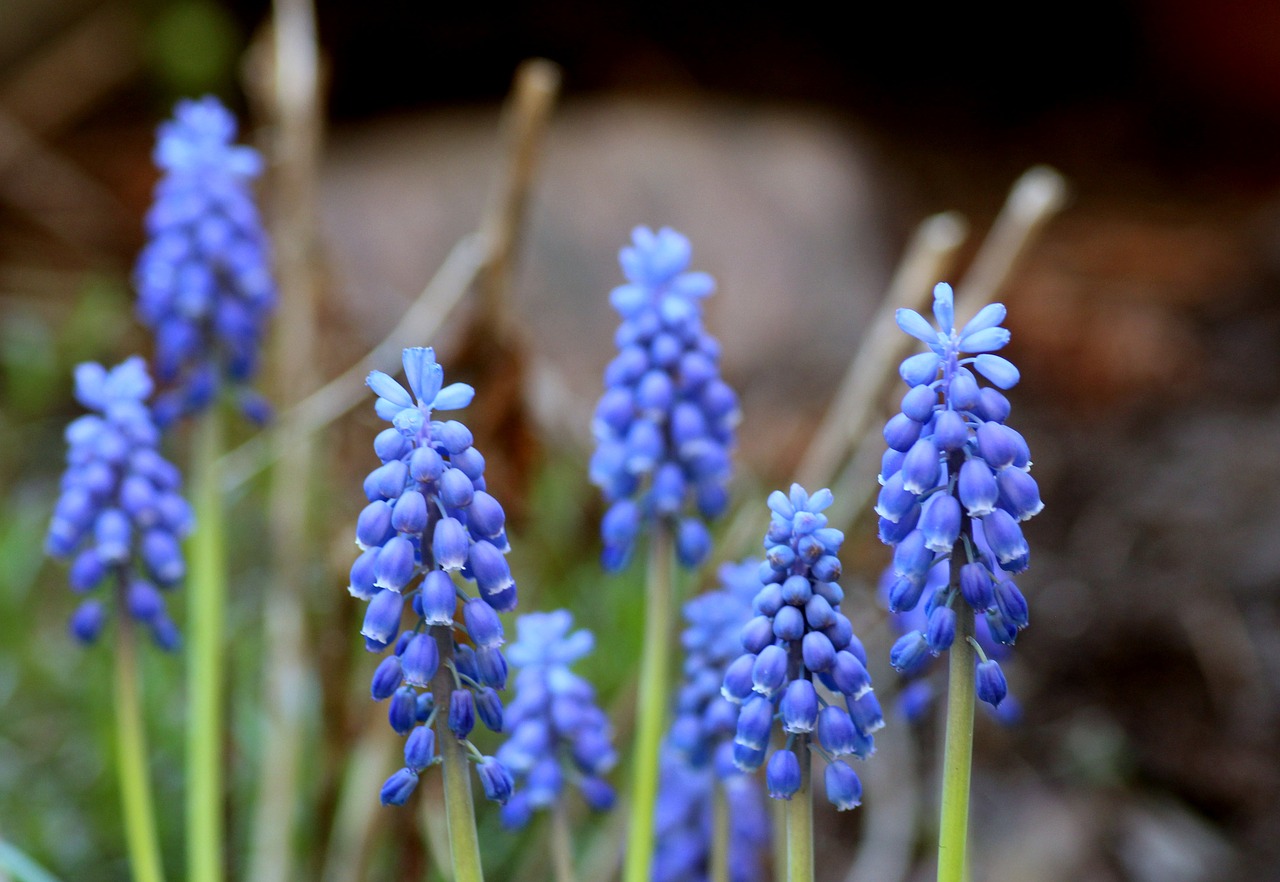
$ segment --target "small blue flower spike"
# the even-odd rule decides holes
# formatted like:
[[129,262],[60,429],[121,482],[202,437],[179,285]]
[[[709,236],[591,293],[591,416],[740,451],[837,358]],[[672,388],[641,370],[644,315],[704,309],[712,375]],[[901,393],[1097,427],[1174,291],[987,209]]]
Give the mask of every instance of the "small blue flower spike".
[[714,291],[715,281],[706,273],[686,271],[692,254],[688,239],[673,230],[638,227],[632,233],[633,245],[622,248],[619,259],[628,282],[614,289],[610,300],[623,319],[615,338],[620,352],[604,371],[605,392],[596,409],[592,426],[598,444],[590,466],[591,481],[600,487],[609,506],[602,521],[603,565],[610,571],[624,567],[642,530],[657,520],[669,524],[675,537],[677,556],[685,567],[696,567],[710,551],[710,539],[705,522],[721,515],[727,506],[727,484],[731,471],[730,455],[740,414],[736,393],[719,377],[720,344],[702,328],[701,301]]
[[711,856],[714,792],[718,786],[726,795],[731,831],[728,856],[733,880],[748,882],[763,879],[771,831],[760,779],[740,771],[732,761],[738,707],[722,695],[720,688],[726,667],[742,653],[741,630],[753,617],[752,601],[759,590],[759,559],[748,559],[738,564],[726,563],[719,570],[720,587],[693,598],[684,605],[685,629],[681,638],[685,649],[684,678],[677,695],[674,717],[664,745],[655,822],[657,837],[654,856],[654,879],[660,882],[707,878]]
[[560,801],[567,783],[574,783],[591,809],[602,811],[613,807],[614,791],[604,777],[616,763],[611,730],[605,714],[597,707],[593,687],[569,668],[594,649],[594,636],[586,629],[570,633],[573,618],[566,609],[546,613],[525,614],[517,620],[518,640],[509,646],[507,654],[515,673],[515,697],[505,712],[508,739],[496,753],[496,759],[512,772],[515,794],[501,811],[502,822],[509,828],[525,827],[535,810],[549,808]]
[[[518,593],[504,555],[509,551],[503,509],[486,490],[483,456],[474,448],[471,432],[461,422],[433,420],[434,412],[460,409],[470,404],[475,391],[465,383],[443,384],[443,371],[430,348],[404,349],[403,364],[408,390],[386,373],[373,371],[366,382],[376,395],[375,412],[392,425],[377,435],[372,446],[382,464],[368,474],[363,486],[369,503],[357,518],[356,544],[362,551],[350,570],[349,593],[368,603],[361,633],[370,652],[393,650],[374,671],[370,691],[375,702],[390,699],[387,717],[392,728],[405,737],[405,767],[391,776],[380,791],[383,804],[403,805],[417,785],[419,772],[441,760],[436,754],[437,738],[456,738],[466,743],[477,722],[495,732],[512,724],[496,691],[505,688],[508,664],[501,649],[505,635],[498,613],[515,609]],[[512,798],[512,777],[500,760],[469,749],[486,796],[500,803]],[[443,665],[450,666],[455,689],[439,709],[430,685]],[[448,633],[454,657],[444,660],[435,637]],[[402,631],[406,612],[411,612],[412,627]]]
[[[955,329],[953,295],[949,284],[934,287],[934,326],[912,309],[898,310],[898,327],[928,346],[928,351],[906,358],[899,371],[908,388],[900,412],[887,422],[884,435],[889,448],[883,461],[877,506],[882,541],[896,549],[886,596],[892,613],[910,615],[924,603],[921,620],[912,624],[892,648],[891,663],[906,674],[921,671],[929,659],[948,650],[956,638],[958,616],[972,616],[979,648],[978,697],[995,708],[1008,692],[999,665],[982,646],[984,633],[999,644],[1011,645],[1028,622],[1027,603],[1012,577],[1028,569],[1029,549],[1020,525],[1043,509],[1037,484],[1030,475],[1030,453],[1023,436],[1005,424],[1011,408],[1003,392],[1019,382],[1019,372],[1011,362],[993,353],[1008,344],[1010,332],[1000,326],[1006,314],[1003,304],[989,304],[959,330]],[[992,385],[980,386],[979,376]]]
[[163,427],[180,417],[204,411],[213,401],[224,382],[235,390],[243,413],[258,422],[266,418],[269,410],[263,399],[247,387],[257,371],[264,325],[276,305],[276,291],[270,268],[269,248],[250,186],[262,169],[261,157],[253,148],[232,144],[237,131],[234,117],[212,96],[178,102],[172,119],[160,125],[153,159],[162,172],[146,222],[148,241],[133,272],[138,293],[137,312],[141,322],[155,334],[155,376],[163,390],[155,402],[156,422]]
[[[844,536],[829,525],[823,511],[833,503],[831,491],[823,489],[810,496],[799,484],[793,484],[788,495],[776,490],[767,501],[773,515],[764,541],[765,559],[758,569],[758,591],[753,601],[754,616],[741,631],[743,653],[726,668],[721,694],[739,706],[734,743],[734,763],[746,773],[767,764],[766,779],[772,798],[789,799],[800,785],[798,750],[818,752],[832,765],[846,755],[866,759],[874,750],[873,733],[885,724],[867,672],[865,651],[839,607],[843,597],[839,552]],[[849,795],[858,789],[852,767],[844,766],[827,777],[840,786],[827,796],[840,810],[854,807],[858,801]],[[783,748],[769,748],[775,721],[786,737]],[[817,690],[823,686],[831,698]]]
[[180,583],[186,572],[180,541],[194,526],[191,511],[181,494],[181,473],[156,451],[159,435],[146,401],[153,389],[144,361],[135,355],[110,370],[96,363],[81,363],[75,370],[75,398],[93,413],[77,418],[67,428],[67,466],[45,541],[48,555],[71,561],[69,579],[74,592],[88,596],[71,618],[70,631],[80,642],[92,643],[106,624],[107,608],[98,589],[105,580],[125,613],[148,628],[156,644],[167,651],[179,647],[178,631],[167,614],[163,593]]

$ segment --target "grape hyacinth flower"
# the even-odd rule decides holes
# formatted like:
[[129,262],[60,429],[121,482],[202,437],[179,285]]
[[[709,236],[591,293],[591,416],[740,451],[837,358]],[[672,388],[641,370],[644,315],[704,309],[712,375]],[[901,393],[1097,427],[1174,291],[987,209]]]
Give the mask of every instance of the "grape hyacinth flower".
[[514,795],[502,808],[501,819],[509,829],[526,826],[534,811],[559,805],[566,783],[573,783],[591,808],[600,812],[611,808],[615,798],[613,787],[602,777],[617,763],[610,727],[604,712],[597,706],[592,685],[569,669],[572,664],[594,650],[594,635],[585,629],[569,633],[573,618],[567,610],[522,615],[517,621],[518,640],[507,647],[507,656],[515,673],[515,697],[505,712],[507,739],[495,756],[511,773],[516,787]]
[[684,680],[677,695],[675,719],[666,737],[656,812],[655,882],[690,882],[708,879],[713,847],[714,805],[718,788],[728,813],[729,832],[726,855],[731,882],[753,882],[762,878],[770,836],[770,825],[758,776],[743,773],[733,764],[733,743],[738,707],[723,697],[719,689],[726,667],[741,654],[740,631],[753,615],[752,601],[760,588],[758,559],[748,559],[740,563],[723,563],[719,571],[720,588],[695,597],[684,605],[685,629],[681,638],[685,649]]
[[[436,751],[455,748],[458,761],[473,760],[487,798],[504,803],[511,795],[512,777],[502,763],[481,754],[467,739],[477,720],[495,732],[503,728],[503,706],[495,691],[505,688],[509,666],[500,648],[505,638],[498,614],[516,606],[516,586],[505,558],[508,549],[503,508],[486,490],[483,457],[473,445],[472,433],[460,422],[433,420],[433,411],[461,409],[470,403],[475,391],[466,384],[443,385],[443,371],[430,348],[408,348],[402,353],[408,391],[387,374],[374,370],[366,381],[377,396],[376,413],[393,425],[377,435],[373,447],[381,462],[363,482],[368,503],[357,519],[356,541],[362,552],[351,568],[349,593],[368,602],[362,633],[368,651],[379,652],[394,647],[373,673],[371,692],[376,701],[388,701],[389,723],[405,739],[405,766],[384,783],[381,802],[402,805],[415,789],[420,772],[439,761]],[[405,610],[412,610],[413,628],[401,631]],[[475,592],[465,589],[453,579],[455,574]]]
[[601,488],[609,507],[602,521],[603,561],[606,570],[622,569],[646,524],[664,522],[675,536],[677,556],[685,567],[697,566],[710,551],[710,539],[705,523],[725,511],[734,431],[740,417],[737,396],[719,375],[720,344],[702,328],[701,301],[714,291],[715,280],[707,273],[686,271],[692,254],[689,240],[672,229],[635,228],[631,244],[620,251],[620,263],[628,282],[612,290],[610,301],[623,318],[615,337],[619,351],[604,374],[605,391],[594,414],[593,429],[598,445],[590,465],[591,480]]
[[[865,651],[839,606],[843,598],[839,552],[844,534],[828,525],[823,511],[833,503],[832,493],[824,488],[811,496],[799,485],[793,483],[789,495],[776,490],[767,500],[773,516],[764,541],[766,555],[758,570],[761,586],[753,601],[754,616],[741,631],[742,653],[724,672],[722,691],[725,698],[740,705],[733,748],[733,761],[745,772],[765,766],[770,797],[789,800],[798,793],[807,805],[810,794],[802,791],[812,750],[827,758],[826,789],[828,799],[841,811],[858,806],[862,789],[856,773],[841,757],[867,758],[874,750],[873,734],[884,722],[867,670]],[[776,720],[787,739],[783,747],[769,750]],[[815,684],[825,687],[833,697],[820,693]]]
[[153,161],[165,172],[155,189],[155,199],[145,221],[148,240],[135,269],[139,320],[155,334],[155,376],[164,390],[155,403],[156,419],[163,426],[180,417],[202,411],[213,402],[224,380],[236,389],[242,411],[258,422],[266,417],[266,403],[247,387],[257,370],[264,325],[275,306],[276,292],[269,265],[269,247],[249,184],[262,171],[262,159],[253,148],[233,144],[236,120],[213,96],[208,97],[178,102],[172,119],[160,125]]
[[191,510],[181,495],[181,473],[156,450],[159,434],[146,403],[153,389],[144,361],[135,355],[109,370],[96,363],[82,363],[75,369],[75,396],[91,413],[76,419],[67,428],[67,466],[44,546],[52,557],[71,560],[69,578],[73,591],[88,596],[71,617],[70,630],[79,641],[92,644],[106,623],[108,605],[92,594],[103,581],[110,581],[126,614],[148,628],[155,643],[166,650],[178,648],[179,633],[167,613],[163,592],[179,584],[186,572],[180,541],[193,527]]
[[[902,636],[893,647],[890,661],[898,670],[909,670],[951,648],[957,639],[971,640],[980,619],[996,642],[1010,646],[1028,622],[1027,602],[1011,577],[1028,569],[1029,549],[1019,525],[1043,509],[1037,484],[1028,473],[1031,463],[1027,444],[1019,433],[1005,424],[1011,408],[1003,392],[1019,382],[1019,372],[1009,361],[992,353],[1006,346],[1011,334],[1000,326],[1006,313],[1003,304],[988,304],[958,332],[954,325],[953,291],[943,283],[934,289],[936,329],[912,309],[898,310],[898,326],[929,345],[929,351],[905,359],[899,373],[908,386],[900,411],[887,422],[884,432],[889,448],[884,457],[878,506],[881,540],[894,547],[893,580],[888,592],[889,609],[900,614],[914,610],[924,600],[925,622]],[[996,707],[1006,693],[998,662],[978,648],[979,698]],[[949,561],[945,578],[929,579],[939,561]],[[979,374],[994,386],[979,387]]]

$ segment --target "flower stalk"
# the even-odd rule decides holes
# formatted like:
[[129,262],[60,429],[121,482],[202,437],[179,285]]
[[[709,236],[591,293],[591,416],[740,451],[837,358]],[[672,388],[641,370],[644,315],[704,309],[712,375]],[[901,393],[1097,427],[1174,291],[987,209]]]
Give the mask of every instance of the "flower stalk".
[[[948,692],[938,860],[938,882],[961,882],[965,879],[975,694],[975,653],[969,638],[973,629],[972,617],[960,616],[957,622],[957,638],[950,650]],[[958,546],[952,563],[953,573],[958,570],[962,552]]]
[[[454,882],[484,882],[476,824],[467,746],[448,729],[445,714],[438,715],[437,735],[442,762],[447,828]],[[449,627],[438,626],[430,628],[438,651],[440,663],[430,687],[439,707],[449,708],[456,686],[453,661],[454,651],[452,631]]]
[[785,806],[787,863],[787,882],[812,882],[814,877],[813,840],[813,806],[811,782],[811,755],[808,736],[800,736],[796,751],[800,768],[800,787],[791,797]]

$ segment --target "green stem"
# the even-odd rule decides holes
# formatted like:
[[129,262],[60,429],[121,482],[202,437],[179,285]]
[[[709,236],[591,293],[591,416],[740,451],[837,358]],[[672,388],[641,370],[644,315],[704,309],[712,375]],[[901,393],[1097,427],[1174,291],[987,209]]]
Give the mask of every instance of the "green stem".
[[637,733],[633,764],[634,772],[625,873],[625,882],[650,882],[654,836],[654,817],[659,771],[659,757],[667,702],[675,568],[671,536],[664,525],[658,524],[652,533],[647,574],[644,644],[637,712]]
[[730,832],[728,800],[723,787],[718,781],[713,784],[713,836],[711,845],[710,882],[729,882],[729,863],[728,859]]
[[801,787],[786,804],[787,882],[811,882],[814,878],[813,840],[813,808],[811,782],[811,754],[809,748],[809,735],[799,738],[796,748],[801,772]]
[[115,710],[117,737],[117,759],[123,817],[130,864],[135,882],[163,882],[163,872],[151,790],[147,767],[147,748],[142,716],[134,630],[121,604],[120,625],[115,647]]
[[558,800],[551,809],[552,837],[552,848],[556,882],[576,882],[576,875],[574,869],[573,852],[571,830],[563,800]]
[[938,882],[962,882],[965,878],[974,712],[975,704],[975,654],[968,638],[973,633],[973,620],[967,609],[963,609],[958,617],[956,637],[949,652],[950,660],[938,861]]
[[195,429],[193,464],[193,496],[196,525],[190,544],[189,617],[190,644],[187,687],[189,706],[187,729],[187,839],[188,879],[192,882],[224,882],[222,781],[221,754],[223,719],[223,659],[227,581],[220,459],[222,444],[222,416],[216,404],[199,421]]
[[455,686],[452,665],[454,654],[452,630],[446,627],[437,626],[430,629],[436,642],[440,661],[437,672],[431,683],[436,706],[446,711],[437,715],[437,741],[443,762],[443,777],[446,819],[454,882],[483,882],[483,877],[474,809],[468,753],[465,744],[447,728],[447,712]]

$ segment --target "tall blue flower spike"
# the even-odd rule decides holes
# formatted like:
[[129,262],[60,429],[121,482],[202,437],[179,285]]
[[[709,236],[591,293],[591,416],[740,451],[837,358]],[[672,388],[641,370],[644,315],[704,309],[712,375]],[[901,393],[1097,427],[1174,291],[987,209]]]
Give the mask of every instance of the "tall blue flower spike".
[[138,318],[155,334],[155,376],[163,390],[155,403],[156,421],[163,426],[182,416],[199,412],[210,405],[224,381],[236,389],[242,409],[253,420],[265,419],[268,409],[262,399],[247,388],[257,369],[264,324],[276,305],[276,292],[269,265],[269,247],[251,191],[251,181],[262,172],[262,160],[254,149],[233,144],[237,126],[233,116],[213,97],[178,102],[173,119],[161,124],[153,159],[164,174],[156,187],[154,202],[146,218],[148,241],[135,267]]
[[[376,414],[393,425],[376,436],[373,447],[382,464],[368,475],[363,486],[369,502],[357,519],[356,542],[363,552],[351,567],[349,593],[368,602],[362,633],[368,651],[379,652],[395,646],[374,671],[370,693],[377,702],[387,700],[390,726],[405,738],[405,767],[390,777],[380,793],[383,804],[403,804],[415,789],[420,771],[438,761],[435,737],[455,737],[467,744],[488,799],[504,803],[511,793],[511,775],[499,761],[482,755],[466,740],[477,719],[493,732],[503,729],[503,706],[495,691],[505,688],[508,668],[502,651],[503,627],[497,614],[516,608],[516,586],[505,558],[508,549],[503,508],[486,490],[483,457],[472,444],[472,434],[461,422],[432,420],[433,411],[457,410],[470,404],[475,390],[462,382],[443,386],[443,371],[430,348],[409,348],[402,353],[408,391],[384,372],[372,371],[366,382],[377,396]],[[451,636],[453,689],[445,707],[438,706],[429,687],[442,663],[435,635],[441,629]],[[415,620],[412,629],[401,631],[406,608]],[[432,731],[439,717],[449,731]]]
[[[897,614],[911,612],[924,600],[924,622],[901,636],[891,650],[891,663],[902,672],[918,669],[928,657],[947,651],[955,640],[958,615],[971,615],[975,621],[974,633],[984,627],[997,643],[1011,645],[1028,622],[1027,603],[1011,576],[1027,570],[1030,551],[1019,524],[1043,509],[1037,484],[1028,473],[1031,464],[1028,446],[1020,434],[1005,424],[1011,408],[1003,392],[1019,382],[1019,373],[1011,362],[993,353],[1008,344],[1010,332],[1000,326],[1006,314],[1003,304],[987,304],[960,331],[955,329],[951,286],[939,283],[934,290],[935,327],[914,311],[900,308],[896,319],[901,330],[927,344],[930,350],[907,358],[899,368],[907,389],[900,412],[890,419],[883,430],[889,448],[883,459],[878,504],[880,540],[894,547],[893,580],[888,590],[888,607]],[[978,697],[994,707],[1005,698],[1007,687],[998,663],[979,650]],[[979,375],[993,385],[981,388]]]
[[740,630],[753,617],[752,600],[759,590],[758,558],[735,564],[726,562],[719,570],[720,588],[695,597],[684,605],[686,628],[682,637],[685,650],[684,680],[677,697],[675,718],[665,742],[656,814],[655,882],[692,882],[708,878],[713,829],[714,791],[717,786],[723,791],[729,811],[730,829],[728,859],[732,882],[755,882],[763,877],[771,830],[759,777],[741,772],[733,763],[733,741],[738,708],[719,693],[725,669],[741,653]]
[[658,520],[671,524],[681,564],[694,567],[710,553],[710,539],[705,523],[725,511],[734,431],[740,417],[737,396],[719,375],[720,344],[702,328],[701,301],[714,291],[715,281],[706,273],[686,271],[692,254],[688,239],[673,230],[638,227],[632,233],[633,244],[620,250],[620,262],[628,283],[613,289],[610,301],[623,318],[615,337],[620,352],[604,371],[605,391],[594,414],[593,429],[598,445],[590,465],[591,480],[601,488],[609,507],[602,521],[603,563],[608,571],[623,568],[644,526]]
[[505,827],[525,827],[535,810],[549,808],[560,800],[567,782],[575,785],[591,808],[601,812],[612,807],[616,794],[604,777],[617,760],[608,719],[597,705],[592,685],[571,671],[569,666],[594,650],[594,635],[584,629],[569,633],[573,618],[567,610],[522,615],[517,621],[518,640],[509,646],[506,654],[515,671],[515,697],[505,712],[508,739],[496,753],[497,760],[510,770],[515,782],[515,795],[502,807],[501,817]]
[[134,356],[109,370],[96,363],[81,363],[75,370],[75,398],[93,413],[76,418],[66,429],[67,466],[46,538],[45,549],[52,557],[71,560],[69,578],[73,591],[87,596],[69,622],[72,634],[83,643],[93,643],[105,624],[108,608],[95,589],[108,580],[127,614],[148,628],[157,646],[172,650],[180,643],[178,631],[168,615],[162,591],[175,587],[186,574],[180,541],[193,527],[192,513],[180,493],[181,473],[156,451],[159,435],[146,402],[153,389],[143,359]]
[[[832,493],[824,488],[811,496],[799,485],[793,483],[789,495],[775,490],[767,501],[773,515],[764,542],[766,555],[757,572],[761,586],[753,601],[754,616],[741,630],[742,653],[723,674],[722,695],[739,706],[732,758],[739,769],[752,772],[767,763],[766,782],[772,798],[789,799],[801,786],[801,772],[796,750],[813,750],[827,758],[826,785],[827,797],[840,811],[858,806],[862,788],[855,772],[841,757],[867,758],[874,750],[873,733],[883,726],[883,718],[867,672],[865,651],[839,607],[844,593],[838,582],[842,569],[838,555],[844,536],[839,530],[829,527],[823,511],[833,503]],[[776,719],[787,739],[784,747],[768,751]],[[833,695],[830,699],[815,688],[815,681]]]

